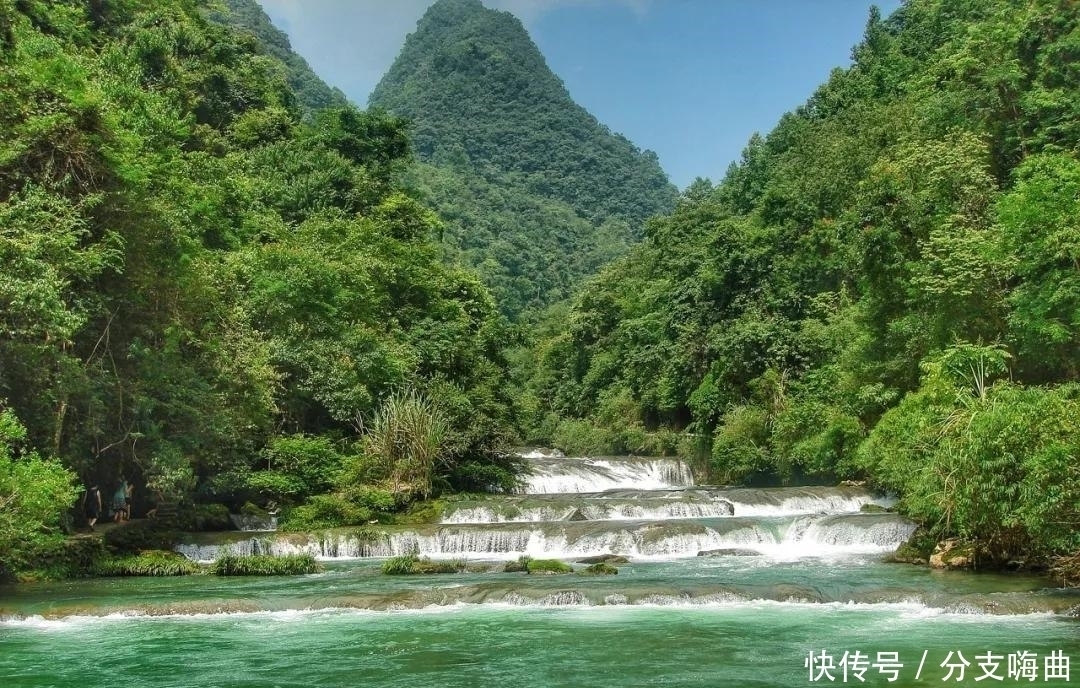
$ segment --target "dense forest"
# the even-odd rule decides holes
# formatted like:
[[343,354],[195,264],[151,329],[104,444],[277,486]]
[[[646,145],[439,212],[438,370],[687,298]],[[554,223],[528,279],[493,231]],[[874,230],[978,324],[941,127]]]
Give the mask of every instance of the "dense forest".
[[413,169],[413,184],[438,212],[445,225],[444,241],[451,259],[474,267],[491,288],[503,312],[513,319],[531,320],[541,308],[569,297],[585,278],[641,240],[645,218],[673,209],[676,193],[652,152],[641,152],[624,137],[612,133],[572,99],[560,79],[552,72],[519,20],[509,13],[486,9],[479,0],[441,0],[430,7],[371,96],[370,104],[408,120],[414,148],[422,164]]
[[122,475],[137,485],[136,512],[148,499],[291,505],[322,494],[290,515],[296,523],[357,523],[443,489],[483,489],[512,483],[511,461],[498,452],[511,430],[513,408],[502,347],[512,339],[490,293],[473,274],[446,264],[435,240],[442,228],[436,216],[405,190],[401,178],[410,156],[405,126],[399,119],[346,107],[323,109],[307,122],[284,65],[251,36],[210,21],[196,0],[106,0],[92,4],[22,0],[0,3],[0,329],[0,558],[8,569],[25,564],[58,532],[57,513],[76,501],[80,484],[98,483],[108,495]]
[[532,437],[579,451],[637,451],[678,446],[705,454],[712,479],[720,482],[865,480],[902,496],[901,509],[940,535],[959,535],[979,542],[989,559],[1003,561],[1078,551],[1080,541],[1080,211],[1080,5],[1067,1],[910,0],[886,20],[873,11],[849,69],[836,69],[810,99],[766,136],[755,136],[718,186],[700,179],[683,193],[674,212],[649,222],[646,241],[581,289],[562,327],[553,327],[534,355],[538,370],[529,383]]
[[699,476],[722,484],[863,481],[900,497],[899,510],[923,525],[926,543],[955,535],[977,544],[983,562],[1033,564],[1080,553],[1080,90],[1080,8],[1070,0],[909,0],[888,19],[873,11],[851,61],[765,136],[754,136],[719,184],[700,179],[677,197],[654,158],[606,129],[573,102],[516,19],[470,0],[440,0],[429,9],[363,112],[319,80],[253,0],[0,1],[0,574],[30,566],[54,548],[84,485],[133,481],[137,512],[155,502],[184,501],[201,524],[231,510],[281,505],[284,529],[363,524],[445,492],[510,489],[518,477],[507,447],[524,440],[578,452],[678,453],[696,459]]

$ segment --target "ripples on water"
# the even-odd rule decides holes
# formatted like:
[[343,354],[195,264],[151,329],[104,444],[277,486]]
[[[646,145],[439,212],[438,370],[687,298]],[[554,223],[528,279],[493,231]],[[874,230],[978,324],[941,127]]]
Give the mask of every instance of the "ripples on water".
[[[783,686],[809,683],[803,661],[812,651],[897,651],[908,664],[897,683],[870,676],[877,685],[938,685],[944,673],[938,666],[946,650],[961,650],[971,659],[980,652],[1065,651],[1080,660],[1080,627],[1065,612],[1080,605],[1075,593],[1045,589],[1042,579],[939,572],[881,562],[882,555],[907,537],[912,525],[892,514],[858,514],[863,504],[889,502],[857,488],[723,489],[694,486],[686,466],[672,460],[564,458],[538,452],[532,455],[532,493],[455,504],[438,527],[392,529],[388,537],[366,542],[345,531],[318,538],[238,535],[225,544],[192,543],[184,550],[195,558],[211,558],[221,551],[309,551],[336,560],[325,574],[279,579],[115,579],[28,586],[0,591],[0,686],[80,686],[103,683],[143,686],[474,686],[480,684],[548,686]],[[490,570],[433,579],[380,576],[378,558],[409,548],[434,555],[506,560],[521,555],[574,557],[609,552],[631,555],[632,562],[610,577],[545,577],[498,573],[501,561],[490,561]],[[935,660],[933,670],[914,683],[914,668],[924,650]]]

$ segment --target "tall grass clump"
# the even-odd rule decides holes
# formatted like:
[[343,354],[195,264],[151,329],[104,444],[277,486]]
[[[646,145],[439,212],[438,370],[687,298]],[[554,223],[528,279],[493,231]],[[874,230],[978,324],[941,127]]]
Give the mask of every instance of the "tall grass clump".
[[365,453],[379,462],[385,471],[388,485],[394,493],[412,493],[426,499],[431,495],[435,467],[450,429],[446,416],[428,396],[413,389],[407,389],[393,394],[384,401],[374,419],[365,440]]
[[426,557],[421,558],[414,553],[390,558],[383,562],[382,571],[385,575],[418,575],[460,573],[466,571],[468,567],[464,560],[434,561]]
[[203,569],[200,565],[175,552],[151,550],[132,555],[107,557],[97,561],[91,571],[93,575],[107,577],[147,576],[152,577],[179,576],[202,573]]
[[307,554],[278,556],[268,555],[258,555],[244,556],[226,555],[219,558],[212,564],[211,569],[212,573],[223,576],[249,576],[298,575],[316,573],[323,569],[311,554]]

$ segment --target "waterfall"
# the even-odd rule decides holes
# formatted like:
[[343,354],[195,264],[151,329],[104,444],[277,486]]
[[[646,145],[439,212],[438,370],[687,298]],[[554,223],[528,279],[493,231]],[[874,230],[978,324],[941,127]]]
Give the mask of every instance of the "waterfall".
[[864,504],[889,504],[864,489],[847,487],[770,488],[759,489],[694,486],[688,466],[680,460],[630,457],[568,458],[553,452],[523,452],[531,470],[524,493],[450,502],[438,525],[335,530],[310,535],[269,533],[248,537],[225,536],[220,544],[192,543],[179,545],[176,550],[193,560],[210,561],[223,554],[310,554],[322,559],[386,557],[412,553],[435,558],[510,559],[525,555],[541,558],[575,558],[615,553],[632,558],[673,559],[695,557],[706,551],[723,557],[736,552],[785,559],[883,552],[899,546],[915,529],[911,523],[893,513],[859,513]]
[[591,458],[564,458],[539,457],[528,460],[529,474],[522,492],[529,494],[556,494],[591,493],[624,488],[655,490],[689,486],[693,484],[693,476],[688,466],[679,459],[642,459],[626,457],[617,459]]

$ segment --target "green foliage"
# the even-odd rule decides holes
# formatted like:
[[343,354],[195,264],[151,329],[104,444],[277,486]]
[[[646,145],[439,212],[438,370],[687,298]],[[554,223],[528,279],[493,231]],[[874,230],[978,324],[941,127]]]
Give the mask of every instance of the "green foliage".
[[378,462],[377,470],[383,474],[391,491],[395,493],[416,494],[424,498],[430,497],[437,463],[444,448],[444,442],[449,429],[445,416],[439,407],[423,394],[411,389],[390,396],[382,405],[372,422],[364,442],[364,451]]
[[[157,3],[6,3],[0,68],[0,227],[0,395],[26,426],[26,447],[12,471],[60,498],[52,463],[34,459],[32,449],[54,458],[87,483],[110,484],[123,474],[155,501],[292,503],[339,488],[341,468],[362,431],[354,422],[376,414],[381,401],[403,387],[456,389],[445,438],[454,466],[436,471],[439,487],[506,483],[506,463],[497,455],[515,420],[503,350],[508,329],[479,277],[445,263],[437,243],[441,222],[407,190],[403,173],[410,163],[406,123],[379,111],[361,112],[315,78],[253,2],[231,1],[227,15],[199,3],[167,0]],[[357,523],[388,505],[371,493],[348,510],[323,520]],[[56,519],[43,526],[34,518],[17,518],[12,540],[29,543]]]
[[301,435],[273,437],[261,453],[261,459],[265,462],[267,470],[254,473],[247,480],[253,490],[279,501],[298,499],[328,491],[338,482],[343,460],[332,441],[326,437],[312,437]]
[[209,15],[213,20],[227,24],[252,34],[267,53],[283,63],[288,82],[301,106],[310,114],[329,107],[338,107],[346,104],[346,97],[340,90],[330,87],[317,76],[303,58],[294,52],[286,34],[274,26],[256,0],[225,0],[228,12],[213,12]]
[[161,528],[159,523],[150,520],[128,521],[120,527],[111,528],[104,533],[102,539],[108,551],[118,555],[133,554],[146,550],[166,550],[171,548],[176,540],[176,533]]
[[211,564],[210,570],[213,574],[223,576],[258,576],[303,575],[321,572],[322,567],[310,554],[277,556],[267,555],[235,556],[229,555],[220,557]]
[[1074,383],[1053,389],[1020,387],[1002,380],[987,386],[971,385],[950,373],[945,361],[932,361],[926,365],[927,377],[920,391],[909,395],[877,425],[860,451],[860,459],[879,485],[902,494],[901,511],[931,526],[936,533],[955,534],[980,542],[987,552],[1002,563],[1012,558],[1078,550],[1080,543],[1074,528],[1061,527],[1080,517],[1080,483],[1076,477],[1075,459],[1080,453],[1080,391]]
[[369,506],[355,503],[341,494],[334,493],[313,496],[306,503],[288,510],[284,513],[279,525],[282,530],[295,532],[314,531],[325,529],[366,524],[375,516],[375,512]]
[[1045,154],[1028,158],[1014,171],[1015,187],[1001,198],[998,205],[1002,230],[1000,244],[1002,252],[1012,263],[1019,282],[1008,298],[1012,307],[1009,316],[1010,332],[1016,339],[1021,368],[1038,381],[1067,377],[1074,380],[1080,377],[1080,291],[1080,161],[1072,154]]
[[11,410],[0,408],[0,578],[29,566],[36,550],[49,546],[61,538],[61,516],[75,501],[77,494],[73,486],[74,476],[56,461],[44,459],[35,453],[22,451],[27,432]]
[[107,577],[148,576],[156,577],[189,575],[202,573],[203,569],[200,565],[174,552],[169,551],[151,550],[128,556],[109,556],[96,561],[92,571],[93,575]]

